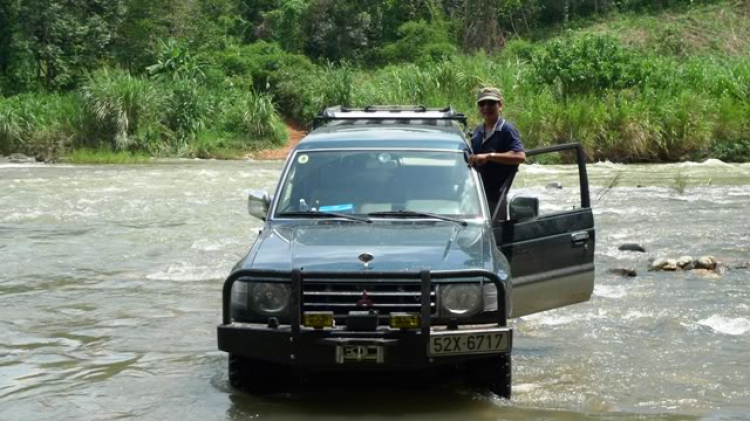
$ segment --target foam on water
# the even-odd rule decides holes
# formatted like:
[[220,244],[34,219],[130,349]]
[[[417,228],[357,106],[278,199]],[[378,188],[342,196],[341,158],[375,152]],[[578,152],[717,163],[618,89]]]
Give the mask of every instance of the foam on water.
[[653,316],[653,315],[639,311],[635,310],[630,310],[624,315],[620,317],[625,320],[629,320],[654,317]]
[[36,210],[31,212],[25,213],[14,212],[3,217],[2,222],[17,222],[32,221],[44,217],[51,217],[57,220],[61,220],[59,216],[51,215],[46,212]]
[[621,169],[626,168],[624,164],[613,163],[607,160],[608,161],[601,161],[588,165],[591,167],[599,169]]
[[615,286],[596,284],[594,288],[594,295],[605,298],[610,298],[614,299],[626,297],[628,288],[624,286]]
[[196,241],[192,244],[191,249],[199,250],[204,251],[217,251],[226,248],[228,245],[236,243],[231,241],[213,241],[206,239],[201,239]]
[[519,384],[513,385],[513,393],[528,393],[538,389],[543,386],[537,384],[531,383],[527,383],[525,384]]
[[596,312],[578,313],[571,313],[568,311],[552,311],[539,313],[523,317],[523,320],[538,325],[554,326],[563,325],[584,321],[606,318],[608,313],[602,309]]
[[709,327],[715,331],[730,335],[742,335],[750,331],[750,320],[743,318],[730,318],[718,315],[714,315],[710,317],[699,321],[696,324]]
[[722,166],[733,167],[733,165],[724,162],[718,159],[710,158],[702,162],[685,162],[674,165],[677,167],[685,167],[706,166]]
[[30,168],[42,166],[45,164],[35,163],[6,163],[1,165],[0,164],[0,169],[21,168]]
[[551,174],[560,173],[561,171],[560,169],[553,166],[546,166],[535,164],[532,164],[523,166],[523,171],[528,174]]
[[593,210],[593,214],[596,215],[604,215],[608,214],[619,215],[624,215],[629,213],[626,209],[608,208],[596,208],[594,209]]
[[147,275],[146,278],[153,280],[178,281],[199,281],[223,278],[226,274],[226,270],[218,269],[222,266],[212,267],[200,267],[182,263],[178,263],[169,266],[165,271],[161,271]]

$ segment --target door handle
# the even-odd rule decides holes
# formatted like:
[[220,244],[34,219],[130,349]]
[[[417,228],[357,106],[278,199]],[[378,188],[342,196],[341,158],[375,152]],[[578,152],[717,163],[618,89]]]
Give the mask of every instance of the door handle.
[[584,231],[585,232],[579,232],[571,234],[571,240],[572,242],[574,247],[577,247],[585,245],[588,241],[589,237],[589,233]]

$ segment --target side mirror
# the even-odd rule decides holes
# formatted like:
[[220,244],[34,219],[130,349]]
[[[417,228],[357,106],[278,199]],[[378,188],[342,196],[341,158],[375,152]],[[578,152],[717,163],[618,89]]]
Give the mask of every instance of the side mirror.
[[271,199],[268,193],[264,190],[250,190],[248,197],[248,211],[250,215],[265,221],[268,210],[270,205]]
[[539,214],[539,198],[519,196],[513,198],[510,204],[510,220],[514,222],[521,222],[536,219]]

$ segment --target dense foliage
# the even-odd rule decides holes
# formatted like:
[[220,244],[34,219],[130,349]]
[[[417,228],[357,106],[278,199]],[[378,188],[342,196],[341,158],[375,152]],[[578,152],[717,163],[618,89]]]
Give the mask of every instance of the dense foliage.
[[505,91],[507,116],[516,121],[528,146],[582,140],[591,159],[646,161],[715,158],[734,160],[750,160],[750,60],[745,56],[750,43],[750,1],[702,0],[391,0],[0,0],[0,154],[21,151],[42,156],[55,156],[83,148],[148,154],[154,156],[234,157],[248,150],[285,142],[285,119],[307,124],[323,107],[336,104],[421,103],[432,106],[453,105],[478,121],[471,95],[482,84],[498,85]]

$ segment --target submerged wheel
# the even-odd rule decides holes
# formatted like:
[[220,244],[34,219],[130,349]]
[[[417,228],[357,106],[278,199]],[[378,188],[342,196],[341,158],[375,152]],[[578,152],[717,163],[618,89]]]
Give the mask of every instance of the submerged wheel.
[[285,392],[290,390],[294,385],[291,368],[269,362],[249,358],[233,354],[229,354],[228,361],[228,371],[229,383],[236,388],[251,393],[263,394]]
[[488,390],[503,398],[507,399],[511,399],[512,369],[511,354],[507,353],[493,358],[469,363],[467,364],[465,373],[466,379],[472,387]]

